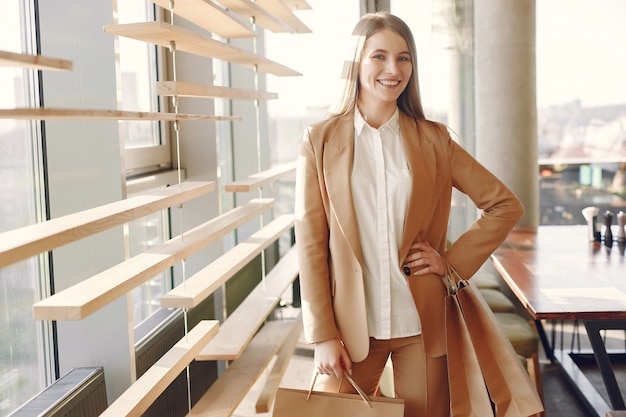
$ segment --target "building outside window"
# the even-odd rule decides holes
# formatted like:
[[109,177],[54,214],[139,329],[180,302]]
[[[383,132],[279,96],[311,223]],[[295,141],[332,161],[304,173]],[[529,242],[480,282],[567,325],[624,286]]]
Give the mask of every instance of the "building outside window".
[[596,206],[603,215],[608,209],[613,215],[613,225],[617,212],[626,210],[626,90],[623,86],[626,69],[626,55],[623,48],[626,37],[626,28],[623,24],[623,17],[626,13],[626,4],[618,0],[554,0],[537,2],[537,81],[541,224],[585,224],[581,211],[586,206]]

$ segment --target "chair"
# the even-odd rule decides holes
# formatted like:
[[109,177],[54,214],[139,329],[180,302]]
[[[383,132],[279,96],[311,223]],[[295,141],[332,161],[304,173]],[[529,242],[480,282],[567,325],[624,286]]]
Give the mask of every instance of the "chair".
[[514,313],[516,309],[512,301],[503,293],[501,291],[490,288],[478,288],[479,292],[490,308],[492,312]]
[[501,290],[500,282],[498,277],[494,274],[486,271],[479,270],[470,280],[477,288],[487,288],[497,290]]

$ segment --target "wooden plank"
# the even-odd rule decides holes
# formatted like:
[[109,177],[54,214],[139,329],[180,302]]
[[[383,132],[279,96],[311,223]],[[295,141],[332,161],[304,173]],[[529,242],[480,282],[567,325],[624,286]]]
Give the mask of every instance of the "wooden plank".
[[215,182],[187,182],[178,185],[139,194],[124,200],[119,201],[68,215],[47,221],[0,233],[0,268],[27,258],[131,221],[166,208],[178,205],[214,190]]
[[206,85],[185,82],[163,81],[157,82],[157,93],[161,96],[177,96],[186,97],[209,98],[247,99],[269,100],[279,98],[277,93],[220,86]]
[[191,308],[195,307],[257,256],[294,224],[294,218],[292,214],[280,216],[226,253],[170,291],[162,297],[160,302],[162,308]]
[[249,176],[249,177],[239,180],[233,182],[225,185],[225,191],[230,192],[248,192],[261,187],[278,179],[294,173],[296,169],[296,161],[293,161]]
[[196,356],[196,360],[237,360],[250,341],[255,332],[263,323],[278,303],[283,293],[298,275],[297,249],[293,247],[287,254],[283,256],[265,278],[265,282],[259,283],[246,298],[224,322],[218,335]]
[[233,362],[194,406],[188,415],[190,417],[219,417],[231,416],[280,348],[289,335],[297,328],[297,320],[281,321],[270,321],[256,334],[246,350],[237,361]]
[[276,33],[286,33],[291,31],[291,27],[270,14],[265,10],[257,5],[254,0],[221,0],[218,2],[230,10],[250,20],[250,21],[254,20],[254,23],[264,28]]
[[226,121],[238,121],[242,118],[235,116],[226,116],[183,114],[155,112],[145,112],[93,109],[25,108],[17,108],[13,109],[0,109],[0,119],[42,120],[123,120],[170,121],[194,121],[203,120]]
[[268,413],[270,410],[274,401],[276,391],[280,384],[284,374],[291,359],[301,335],[303,328],[303,324],[299,316],[297,326],[298,327],[293,330],[285,341],[277,354],[277,358],[259,396],[255,407],[257,413]]
[[169,48],[172,41],[176,46],[176,50],[201,56],[218,59],[255,69],[262,72],[280,76],[293,76],[302,74],[268,59],[228,44],[216,40],[208,36],[178,27],[165,22],[155,21],[147,22],[104,26],[104,31],[113,35],[122,36],[158,45]]
[[125,261],[34,304],[33,315],[35,320],[79,320],[84,318],[118,298],[152,277],[170,267],[254,218],[273,206],[274,199],[255,199],[244,205],[233,209],[181,235]]
[[34,55],[10,52],[6,51],[0,51],[0,66],[9,66],[18,67],[41,70],[66,71],[71,71],[73,67],[73,63],[71,61],[55,58],[38,55]]
[[[177,0],[172,2],[174,15],[179,16],[193,23],[209,32],[216,34],[224,38],[235,38],[256,37],[255,33],[251,28],[249,24],[242,22],[234,15],[228,11],[218,6],[213,2],[209,0]],[[152,0],[153,2],[166,10],[170,10],[170,0]]]
[[166,353],[121,395],[102,413],[100,417],[138,416],[147,410],[158,397],[191,362],[198,351],[212,338],[218,333],[218,321],[205,320],[200,322],[192,329]]
[[291,28],[291,32],[298,33],[312,33],[311,29],[302,22],[282,0],[256,0],[256,3],[262,8],[275,17],[282,21]]

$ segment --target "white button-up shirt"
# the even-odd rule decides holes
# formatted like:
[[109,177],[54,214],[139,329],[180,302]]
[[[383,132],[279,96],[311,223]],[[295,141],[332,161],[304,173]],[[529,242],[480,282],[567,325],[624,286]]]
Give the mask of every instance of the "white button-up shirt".
[[359,111],[355,109],[355,135],[354,158],[351,176],[351,186],[364,262],[364,278],[366,299],[368,328],[371,337],[383,340],[416,335],[422,333],[418,314],[411,295],[406,278],[399,268],[398,250],[403,236],[404,222],[411,190],[411,178],[403,148],[397,108],[395,114],[378,129],[373,128],[364,120]]

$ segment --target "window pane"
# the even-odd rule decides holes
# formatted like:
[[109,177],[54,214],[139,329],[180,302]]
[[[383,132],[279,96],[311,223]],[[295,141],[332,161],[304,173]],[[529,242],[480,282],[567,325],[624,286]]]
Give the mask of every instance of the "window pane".
[[[310,3],[313,9],[294,12],[310,29],[313,33],[299,34],[265,32],[265,44],[266,56],[303,74],[296,77],[267,77],[267,91],[278,93],[278,100],[269,100],[267,108],[270,120],[270,133],[271,165],[276,166],[296,160],[298,139],[306,126],[325,117],[329,107],[337,97],[341,87],[341,73],[351,31],[359,16],[359,3],[354,1],[345,2],[315,1]],[[294,177],[286,177],[272,185],[276,200],[275,213],[293,213]],[[281,250],[291,246],[291,238],[283,237],[280,242]]]
[[[158,111],[158,104],[156,92],[156,50],[154,45],[124,37],[118,38],[121,91],[121,110],[152,112]],[[131,148],[155,146],[160,144],[159,126],[158,122],[134,121],[121,121],[121,135],[127,149]],[[154,20],[153,8],[150,1],[117,1],[118,19],[119,24],[143,22]]]
[[[167,220],[162,212],[158,212],[153,214],[131,222],[129,227],[130,257],[135,256],[160,244],[163,242],[163,238],[166,234],[166,222]],[[160,299],[171,287],[169,278],[170,273],[166,271],[150,279],[146,282],[133,290],[133,302],[134,310],[133,314],[135,326],[146,319],[160,308]]]
[[[32,306],[39,298],[40,278],[38,256],[0,269],[0,416],[7,415],[44,388],[46,371],[43,358],[42,323],[32,320]],[[39,191],[36,175],[39,162],[35,160],[37,142],[32,134],[31,123],[26,121],[0,120],[0,193],[2,200],[0,207],[0,232],[36,223],[39,217],[37,199]],[[26,41],[22,37],[26,27],[22,2],[18,0],[5,0],[0,16],[0,50],[20,53],[26,49]],[[36,90],[30,86],[32,71],[8,67],[0,67],[0,108],[28,107],[32,105],[28,92]]]
[[602,215],[607,209],[612,212],[614,225],[617,212],[626,209],[626,89],[621,88],[626,70],[626,57],[621,40],[626,39],[626,27],[622,21],[626,11],[626,3],[620,0],[553,0],[537,3],[537,78],[539,161],[541,178],[540,185],[541,224],[585,224],[581,210],[587,206],[596,206]]

